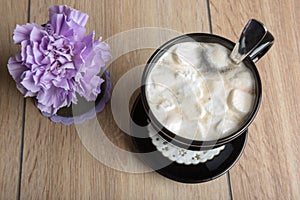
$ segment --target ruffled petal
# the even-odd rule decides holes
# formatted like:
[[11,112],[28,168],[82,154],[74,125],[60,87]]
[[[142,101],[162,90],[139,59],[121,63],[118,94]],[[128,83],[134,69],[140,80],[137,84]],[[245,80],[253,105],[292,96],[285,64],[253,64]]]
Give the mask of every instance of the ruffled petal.
[[41,39],[46,35],[47,35],[47,33],[42,27],[38,27],[34,26],[31,31],[30,34],[30,38],[29,36],[30,41],[40,42]]
[[[54,33],[58,35],[62,34],[61,31],[62,33],[62,28],[65,21],[65,16],[62,14],[53,14],[50,19],[50,23],[53,28]],[[66,31],[68,30],[63,30]]]
[[75,40],[79,40],[85,36],[86,30],[84,27],[87,21],[88,17],[86,14],[82,13],[79,11],[71,9],[65,6],[54,6],[50,8],[49,13],[50,23],[55,33],[59,35],[64,35],[65,37],[69,37],[73,36]]
[[37,98],[38,103],[37,105],[39,109],[43,112],[46,112],[51,114],[55,114],[57,111],[59,109],[67,105],[67,103],[66,99],[61,98],[60,94],[61,94],[60,90],[54,87],[54,86],[46,90],[42,90],[38,93]]
[[10,74],[17,83],[20,83],[21,81],[21,76],[24,72],[28,70],[28,68],[24,65],[22,65],[22,62],[18,61],[17,58],[18,56],[14,57],[9,58],[8,65],[7,64],[8,70]]
[[39,43],[35,42],[32,44],[32,50],[35,61],[35,63],[40,65],[43,64],[43,60],[45,56],[43,54],[40,50],[39,47]]
[[68,20],[70,21],[65,21],[65,23],[63,25],[64,30],[63,35],[67,36],[68,33],[69,32],[65,30],[70,30],[70,29],[74,30],[73,34],[74,38],[74,40],[78,41],[82,39],[85,35],[86,33],[86,29],[82,26],[81,26],[72,20]]
[[86,48],[82,53],[82,57],[84,58],[88,58],[87,57],[91,52],[93,49],[94,37],[95,33],[93,32],[91,32],[91,33],[82,39],[82,42],[85,44]]
[[72,9],[66,6],[60,5],[55,5],[51,7],[50,6],[49,13],[50,19],[52,15],[57,14],[63,14],[67,16],[68,18],[66,19],[70,20],[71,19],[79,25],[81,26],[85,26],[88,20],[88,15],[84,13],[74,9]]
[[80,42],[76,42],[78,43],[75,43],[74,47],[73,52],[75,56],[73,58],[74,65],[77,67],[84,63],[84,58],[82,57],[82,53],[85,49],[86,48],[84,43]]
[[81,26],[85,26],[88,20],[88,15],[84,13],[74,9],[72,9],[68,16],[68,19],[71,19],[79,25]]
[[95,76],[90,79],[83,77],[78,84],[76,91],[79,95],[84,97],[87,101],[95,101],[97,97],[97,96],[101,91],[101,85],[104,81],[105,80],[97,76]]
[[25,89],[26,88],[29,91],[34,94],[38,92],[40,90],[40,86],[39,88],[35,83],[33,78],[33,74],[29,70],[27,71],[23,74],[24,78],[23,76],[21,83]]
[[59,87],[57,88],[61,88],[65,90],[70,90],[70,88],[68,80],[60,78],[59,79],[55,79],[52,81],[54,86]]
[[42,27],[36,24],[32,23],[28,23],[24,25],[17,25],[14,31],[13,35],[13,39],[15,44],[19,44],[23,41],[26,40],[30,40],[30,35],[33,28],[42,29]]
[[95,45],[94,49],[95,53],[99,55],[99,53],[104,61],[105,62],[109,61],[111,59],[110,48],[108,44],[104,42],[98,41],[100,42],[96,44],[98,45]]

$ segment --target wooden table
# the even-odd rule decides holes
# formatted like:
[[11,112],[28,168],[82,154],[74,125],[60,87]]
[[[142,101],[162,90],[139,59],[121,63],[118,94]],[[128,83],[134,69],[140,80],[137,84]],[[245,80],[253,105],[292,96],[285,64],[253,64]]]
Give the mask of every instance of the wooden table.
[[[256,0],[248,1],[230,0],[226,1],[212,0],[110,0],[92,1],[14,0],[9,1],[1,0],[0,47],[0,108],[1,112],[0,119],[0,199],[233,199],[300,199],[300,151],[298,147],[300,140],[300,88],[300,0],[268,0],[262,1]],[[236,41],[245,23],[252,17],[264,22],[275,38],[275,44],[269,53],[257,65],[263,83],[263,98],[261,108],[257,117],[249,129],[249,135],[246,148],[240,160],[227,174],[213,181],[201,184],[182,184],[167,179],[154,172],[134,174],[119,171],[106,166],[93,157],[84,146],[74,125],[66,126],[52,122],[39,113],[32,100],[23,98],[16,88],[6,66],[8,58],[20,50],[12,41],[12,34],[16,25],[31,22],[42,24],[48,20],[48,7],[53,4],[66,4],[89,14],[90,18],[87,27],[89,31],[95,29],[97,36],[102,35],[105,40],[119,33],[137,28],[150,27],[167,28],[181,33],[198,32],[212,32]],[[114,85],[128,71],[136,66],[144,64],[154,49],[145,48],[127,53],[115,59],[109,67]],[[106,130],[110,130],[109,138],[117,145],[126,149],[130,143],[127,136],[119,130],[111,116],[110,105],[97,117],[103,124]]]

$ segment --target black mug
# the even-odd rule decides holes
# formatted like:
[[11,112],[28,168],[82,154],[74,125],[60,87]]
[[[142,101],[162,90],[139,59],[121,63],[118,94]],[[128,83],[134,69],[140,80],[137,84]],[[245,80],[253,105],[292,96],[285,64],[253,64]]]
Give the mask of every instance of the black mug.
[[151,110],[147,100],[146,93],[146,81],[149,74],[151,70],[155,65],[161,56],[169,49],[176,44],[187,42],[214,43],[219,44],[223,46],[232,51],[235,45],[235,43],[225,38],[216,35],[204,33],[193,33],[180,36],[173,39],[167,42],[155,51],[148,61],[145,67],[142,78],[141,95],[141,99],[149,120],[151,124],[155,129],[157,133],[169,142],[179,147],[191,150],[206,150],[219,147],[223,145],[228,143],[238,137],[245,132],[254,119],[258,111],[260,106],[262,93],[262,89],[260,77],[254,62],[258,61],[268,50],[269,50],[273,43],[274,39],[272,35],[268,31],[260,42],[246,58],[242,61],[247,68],[250,69],[255,81],[255,87],[256,93],[254,101],[254,105],[247,118],[242,125],[238,129],[227,136],[216,140],[205,141],[193,140],[181,137],[169,130],[165,127],[161,123],[154,115]]

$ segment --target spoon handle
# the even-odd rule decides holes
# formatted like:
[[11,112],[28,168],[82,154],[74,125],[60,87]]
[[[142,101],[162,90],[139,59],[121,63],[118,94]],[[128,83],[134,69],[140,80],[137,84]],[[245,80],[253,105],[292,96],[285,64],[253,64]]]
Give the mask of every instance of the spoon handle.
[[254,19],[250,19],[244,28],[239,39],[230,55],[230,57],[237,65],[249,55],[253,62],[257,61],[267,52],[274,42],[274,38],[264,25],[260,22]]

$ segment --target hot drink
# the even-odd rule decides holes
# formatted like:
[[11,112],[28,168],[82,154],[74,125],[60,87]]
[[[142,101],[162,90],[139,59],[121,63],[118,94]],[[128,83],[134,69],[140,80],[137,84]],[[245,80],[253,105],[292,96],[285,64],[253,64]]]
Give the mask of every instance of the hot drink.
[[255,88],[255,80],[250,70],[242,63],[238,65],[234,64],[229,57],[231,51],[219,44],[213,43],[202,43],[196,42],[186,42],[175,44],[164,53],[153,66],[147,77],[145,88],[146,97],[150,110],[158,121],[166,128],[177,135],[188,139],[204,141],[215,140],[225,137],[229,135],[241,127],[253,109],[256,93]]

